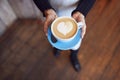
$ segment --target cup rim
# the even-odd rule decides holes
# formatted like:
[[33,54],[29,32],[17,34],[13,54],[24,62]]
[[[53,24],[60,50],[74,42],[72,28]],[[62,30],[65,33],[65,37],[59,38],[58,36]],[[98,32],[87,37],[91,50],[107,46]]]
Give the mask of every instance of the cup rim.
[[[54,35],[56,39],[64,42],[69,41],[75,37],[79,29],[78,26],[77,22],[71,17],[65,16],[61,16],[63,17],[57,17],[53,22],[51,25],[51,31],[53,35],[53,37]],[[68,18],[74,21],[77,26],[77,30],[75,34],[71,37],[66,39],[63,39],[56,35],[53,30],[53,26],[56,21],[62,18]]]

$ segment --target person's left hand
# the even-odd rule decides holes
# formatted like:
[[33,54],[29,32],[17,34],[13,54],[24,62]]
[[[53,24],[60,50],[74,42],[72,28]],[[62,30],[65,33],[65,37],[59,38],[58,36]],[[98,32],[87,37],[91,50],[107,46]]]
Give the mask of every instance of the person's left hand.
[[82,34],[81,35],[83,40],[83,38],[86,32],[86,27],[85,18],[83,14],[78,11],[74,13],[73,13],[72,17],[78,22],[82,22],[83,24],[82,30]]

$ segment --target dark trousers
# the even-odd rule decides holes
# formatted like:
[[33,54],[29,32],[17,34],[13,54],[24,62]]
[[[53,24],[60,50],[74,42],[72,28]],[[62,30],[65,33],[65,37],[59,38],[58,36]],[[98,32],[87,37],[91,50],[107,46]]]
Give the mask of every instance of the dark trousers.
[[[75,50],[70,50],[71,52],[71,56],[76,57],[77,57],[77,56],[79,49]],[[56,48],[54,48],[55,50],[59,52],[63,50],[60,50]]]

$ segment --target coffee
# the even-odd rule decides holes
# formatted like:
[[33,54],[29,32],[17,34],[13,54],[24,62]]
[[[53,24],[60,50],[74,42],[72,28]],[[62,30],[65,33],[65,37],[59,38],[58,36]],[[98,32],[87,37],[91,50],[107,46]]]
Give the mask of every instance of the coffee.
[[77,25],[74,20],[67,17],[63,17],[65,18],[61,18],[56,20],[55,21],[52,26],[53,26],[53,31],[56,36],[62,39],[68,39],[75,35],[77,30]]

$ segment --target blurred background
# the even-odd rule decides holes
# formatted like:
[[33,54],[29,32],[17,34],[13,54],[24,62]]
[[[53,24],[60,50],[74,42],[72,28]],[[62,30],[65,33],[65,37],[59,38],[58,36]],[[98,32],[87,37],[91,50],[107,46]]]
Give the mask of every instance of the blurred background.
[[39,18],[40,19],[41,18],[42,20],[43,17],[41,13],[35,5],[33,1],[34,0],[0,0],[0,34],[1,34],[8,28],[6,27],[13,23],[16,19],[21,18]]
[[33,1],[34,0],[0,0],[0,80],[119,80],[120,78],[120,0],[96,0],[95,4],[89,13],[86,18],[87,28],[87,32],[84,38],[81,46],[80,49],[78,57],[80,62],[81,62],[82,69],[79,73],[75,72],[69,60],[70,51],[62,51],[60,56],[56,59],[53,55],[52,48],[47,39],[43,31],[43,22],[40,20],[43,20],[43,15],[35,5]]

